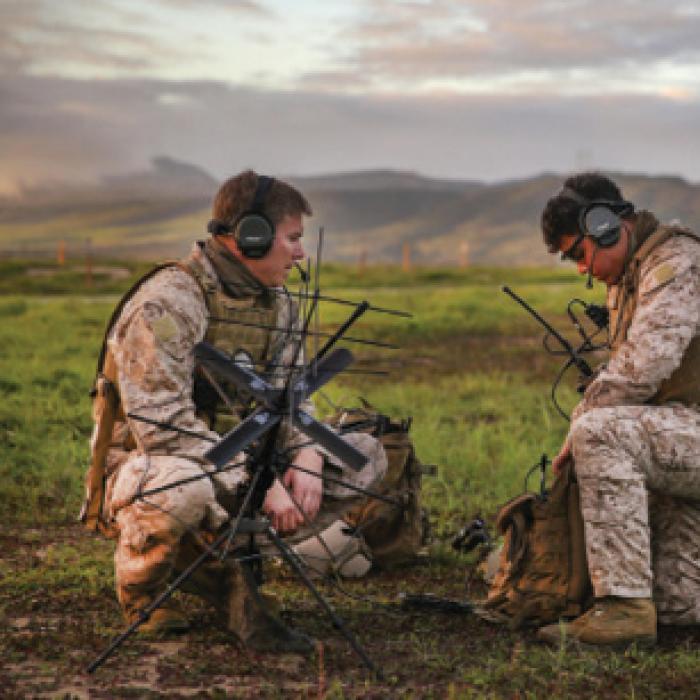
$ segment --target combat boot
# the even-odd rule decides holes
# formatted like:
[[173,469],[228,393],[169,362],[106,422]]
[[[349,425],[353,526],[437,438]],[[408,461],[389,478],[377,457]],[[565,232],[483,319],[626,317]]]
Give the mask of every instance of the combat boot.
[[235,634],[245,647],[254,651],[263,652],[309,654],[314,650],[313,642],[309,637],[286,626],[275,614],[265,596],[261,594],[251,570],[246,565],[236,564],[230,574],[228,580],[230,587],[228,597],[228,629]]
[[[180,633],[188,631],[190,624],[176,601],[170,598],[152,612],[148,619],[138,626],[137,632],[141,634]],[[158,593],[154,591],[134,590],[136,587],[117,586],[117,594],[126,622],[130,625],[140,619],[141,611],[152,603]]]
[[[190,624],[178,605],[171,598],[154,610],[146,621],[140,624],[136,631],[140,634],[150,635],[155,634],[182,633],[188,631]],[[130,625],[140,619],[141,611],[152,602],[152,598],[141,597],[138,601],[130,600],[128,605],[123,606],[123,612],[126,622]]]
[[189,622],[185,616],[179,609],[174,606],[156,608],[151,614],[148,620],[140,625],[137,631],[141,634],[147,635],[166,634],[178,634],[183,633],[189,630],[190,626]]
[[537,637],[540,641],[556,645],[569,642],[577,643],[581,646],[623,648],[633,644],[644,646],[650,646],[656,643],[656,610],[652,599],[609,597],[597,599],[592,608],[571,622],[549,625],[538,630]]

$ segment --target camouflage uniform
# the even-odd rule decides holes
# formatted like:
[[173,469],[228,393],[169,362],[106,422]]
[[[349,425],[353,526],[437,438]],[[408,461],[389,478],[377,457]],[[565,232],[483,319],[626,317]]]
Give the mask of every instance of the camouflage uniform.
[[[229,503],[248,476],[241,466],[217,474],[203,456],[212,443],[124,416],[115,424],[105,466],[106,486],[102,518],[113,526],[118,538],[115,559],[117,596],[128,617],[162,590],[175,569],[187,564],[177,558],[185,535],[190,542],[201,530],[213,532],[230,517],[222,504]],[[167,423],[217,441],[219,437],[199,415],[193,398],[194,370],[193,345],[204,339],[211,322],[202,288],[187,270],[168,266],[143,283],[122,310],[108,338],[108,348],[116,364],[118,390],[124,415],[130,413],[161,423]],[[234,271],[244,291],[234,295],[248,303],[255,294],[267,294],[277,307],[276,327],[292,328],[297,321],[289,297],[264,288],[239,263]],[[371,457],[368,466],[354,480],[368,487],[386,471],[386,457],[380,444],[365,434],[344,437]],[[278,348],[273,353],[272,383],[281,386],[286,374],[279,366],[289,365],[297,355],[292,333],[283,337],[268,331],[269,341]],[[195,244],[191,257],[212,284],[220,284],[215,270],[201,247]],[[210,476],[144,498],[138,493],[207,472]],[[293,446],[300,437],[286,425],[286,444]],[[246,347],[245,326],[240,327],[241,347]],[[303,408],[313,411],[309,403]]]
[[[580,489],[589,569],[596,597],[654,598],[661,623],[700,623],[700,408],[696,402],[686,405],[665,399],[652,405],[660,387],[685,361],[691,341],[700,334],[700,243],[685,235],[675,235],[652,249],[640,264],[634,313],[624,335],[614,347],[611,359],[588,388],[573,414],[570,438]],[[620,290],[612,286],[608,291],[608,305],[613,315]],[[648,213],[642,212],[635,228],[658,224]]]

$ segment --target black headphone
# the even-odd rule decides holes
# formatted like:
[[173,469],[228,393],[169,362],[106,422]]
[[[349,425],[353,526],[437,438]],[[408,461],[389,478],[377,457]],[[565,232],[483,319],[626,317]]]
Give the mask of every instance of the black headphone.
[[214,235],[223,235],[232,234],[239,250],[245,258],[259,259],[265,256],[272,246],[275,235],[275,226],[263,210],[266,196],[274,182],[274,178],[260,175],[258,181],[253,201],[249,209],[240,215],[231,229],[226,223],[214,219],[210,221],[207,227],[208,232]]
[[577,203],[580,207],[578,218],[579,231],[592,238],[599,247],[609,247],[615,245],[620,240],[621,217],[634,212],[634,205],[626,200],[615,201],[600,199],[589,200],[576,191],[568,187],[563,187],[558,196],[570,199]]

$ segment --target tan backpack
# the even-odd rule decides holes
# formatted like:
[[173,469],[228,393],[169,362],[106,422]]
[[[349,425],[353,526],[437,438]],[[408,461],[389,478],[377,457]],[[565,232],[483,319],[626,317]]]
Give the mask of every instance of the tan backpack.
[[411,561],[427,542],[429,529],[427,513],[421,506],[421,486],[423,473],[434,473],[434,468],[424,467],[416,456],[409,434],[411,419],[396,421],[379,414],[368,405],[365,409],[342,411],[330,421],[334,426],[366,431],[375,436],[385,448],[388,462],[387,472],[381,483],[372,490],[398,501],[399,506],[368,497],[343,516],[346,522],[360,533],[371,550],[373,562],[385,569]]
[[586,557],[583,522],[580,510],[579,491],[571,459],[565,465],[548,493],[543,488],[539,494],[529,492],[512,499],[501,508],[496,521],[497,530],[505,536],[498,569],[481,612],[487,619],[506,623],[513,629],[531,625],[539,626],[556,622],[560,617],[576,617],[592,604],[592,592]]

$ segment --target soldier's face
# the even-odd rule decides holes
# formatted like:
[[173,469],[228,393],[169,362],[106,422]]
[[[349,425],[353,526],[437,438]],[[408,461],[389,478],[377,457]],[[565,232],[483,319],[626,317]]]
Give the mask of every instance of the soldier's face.
[[580,274],[586,275],[591,271],[592,276],[610,286],[616,284],[623,272],[629,237],[629,225],[623,220],[619,241],[615,245],[605,248],[601,247],[589,236],[580,237],[578,233],[574,233],[562,236],[559,246],[563,258],[573,260],[576,264]]
[[302,244],[303,228],[303,215],[287,216],[280,221],[276,228],[273,244],[269,252],[262,259],[245,259],[245,263],[258,280],[267,286],[280,286],[284,284],[294,264],[304,258],[304,252]]

